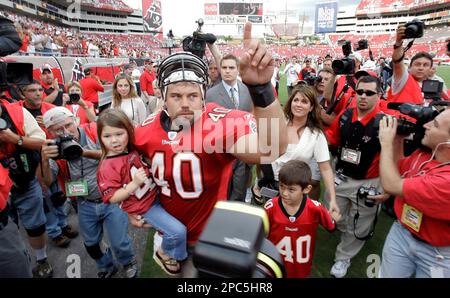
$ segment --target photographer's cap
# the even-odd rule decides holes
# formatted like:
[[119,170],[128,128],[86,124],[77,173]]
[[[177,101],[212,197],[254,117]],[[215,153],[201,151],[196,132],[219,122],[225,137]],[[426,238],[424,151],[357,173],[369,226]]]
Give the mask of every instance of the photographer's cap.
[[51,68],[50,64],[46,63],[45,65],[44,63],[40,69],[41,74],[42,74],[46,71],[48,71],[52,72],[52,66]]
[[355,78],[355,79],[359,80],[361,77],[366,76],[371,76],[377,78],[377,73],[375,71],[369,70],[360,70],[356,72],[354,76]]
[[74,117],[73,113],[71,111],[64,107],[56,107],[49,110],[44,114],[43,119],[44,124],[47,129],[53,125],[58,124],[65,121],[68,117]]

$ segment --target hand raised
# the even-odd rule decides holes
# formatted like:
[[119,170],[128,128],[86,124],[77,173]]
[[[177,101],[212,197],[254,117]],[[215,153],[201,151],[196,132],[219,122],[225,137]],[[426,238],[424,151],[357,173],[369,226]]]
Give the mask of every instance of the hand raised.
[[251,85],[261,85],[269,82],[273,75],[275,64],[275,62],[272,56],[265,46],[257,39],[253,39],[251,35],[252,27],[252,23],[246,22],[244,30],[243,43],[244,51],[240,58],[240,75],[244,83]]

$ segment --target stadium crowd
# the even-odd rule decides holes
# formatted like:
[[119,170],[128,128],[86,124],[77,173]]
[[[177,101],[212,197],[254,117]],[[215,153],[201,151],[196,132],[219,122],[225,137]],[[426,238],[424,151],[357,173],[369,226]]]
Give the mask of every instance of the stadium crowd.
[[[179,51],[168,56],[153,38],[134,35],[74,33],[69,29],[7,13],[14,23],[8,36],[12,50],[1,50],[5,54],[146,58],[142,73],[134,62],[124,65],[112,84],[111,107],[99,106],[98,93],[104,91],[101,81],[87,67],[84,79],[59,84],[49,64],[39,66],[39,77],[26,84],[1,89],[0,121],[0,277],[52,277],[53,269],[47,254],[47,238],[57,247],[66,248],[74,237],[82,237],[86,251],[96,264],[100,279],[115,276],[120,264],[128,278],[138,277],[137,261],[127,232],[129,222],[136,227],[153,227],[158,230],[154,260],[168,274],[189,276],[190,256],[217,201],[227,200],[264,205],[270,224],[269,238],[283,257],[287,277],[310,277],[318,224],[330,231],[339,230],[341,235],[330,274],[338,278],[345,277],[352,260],[373,235],[381,205],[393,203],[392,215],[396,218],[384,245],[379,277],[450,277],[450,191],[450,110],[440,105],[430,112],[436,102],[420,89],[426,80],[437,79],[430,51],[441,57],[448,54],[447,41],[419,43],[404,53],[405,25],[399,25],[395,34],[375,37],[367,36],[372,52],[355,50],[347,57],[352,69],[347,73],[332,63],[342,57],[337,41],[361,36],[333,36],[328,45],[293,46],[265,45],[251,37],[251,23],[246,24],[242,45],[209,45],[209,65],[193,54]],[[406,115],[413,133],[421,136],[410,152],[403,150],[404,136],[396,135],[399,125],[405,126],[399,111],[388,103],[413,104],[420,112]],[[37,265],[31,269],[29,255],[12,219],[22,223]],[[67,207],[75,209],[78,215],[78,228],[67,223]],[[289,96],[283,108],[276,96],[281,87],[287,89]],[[449,95],[444,83],[436,96],[448,101]],[[279,86],[280,75],[287,75],[287,85]],[[117,1],[91,1],[99,6]],[[200,132],[193,129],[198,122],[203,128]],[[108,240],[103,238],[104,229],[108,234]],[[321,180],[324,185],[321,202]]]
[[[59,26],[28,17],[8,12],[3,15],[14,21],[24,44],[19,52],[24,55],[40,55],[106,57],[131,57],[136,58],[149,57],[155,54],[160,56],[165,54],[167,50],[163,49],[161,41],[149,34],[90,33],[84,33],[76,32],[71,28]],[[278,57],[285,58],[292,56],[307,56],[314,59],[325,56],[329,54],[335,57],[339,55],[340,51],[339,41],[349,40],[355,43],[361,39],[370,39],[372,52],[375,57],[388,57],[393,55],[388,43],[393,39],[393,34],[328,34],[325,44],[317,44],[298,46],[279,44],[268,44],[269,49]],[[432,28],[427,28],[425,36],[416,41],[416,45],[411,51],[411,55],[424,51],[434,54],[435,58],[446,58],[444,49],[445,41],[448,31],[444,28]],[[242,52],[240,46],[225,43],[218,46],[221,51],[239,56]],[[174,51],[180,51],[175,47]]]

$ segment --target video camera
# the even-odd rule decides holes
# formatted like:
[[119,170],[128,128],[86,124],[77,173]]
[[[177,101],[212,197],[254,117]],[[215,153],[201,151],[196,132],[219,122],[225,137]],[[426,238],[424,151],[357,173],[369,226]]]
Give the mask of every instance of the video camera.
[[82,156],[83,150],[80,144],[73,140],[73,137],[70,135],[61,135],[55,139],[55,144],[58,148],[59,155],[56,159],[62,159],[67,160],[69,161],[78,159]]
[[205,55],[206,43],[214,43],[216,40],[216,36],[212,34],[206,33],[202,33],[201,29],[204,24],[204,20],[200,18],[196,23],[198,24],[197,30],[193,32],[193,35],[185,38],[182,43],[184,51],[188,51],[202,59]]
[[358,51],[368,49],[368,43],[367,39],[362,39],[358,41],[356,51]]
[[428,99],[434,101],[439,101],[441,98],[441,94],[443,90],[444,83],[437,80],[424,80],[422,83],[422,91],[424,94],[425,101],[426,100]]
[[313,86],[317,83],[320,83],[322,79],[322,77],[321,76],[317,76],[314,72],[309,71],[306,76],[304,76],[303,80],[299,81],[298,84],[302,84],[306,85]]
[[423,36],[424,31],[425,27],[424,22],[423,22],[418,19],[415,19],[405,24],[406,29],[405,30],[405,38],[410,39],[415,38],[419,38]]
[[[434,119],[441,111],[435,108],[435,106],[446,106],[449,104],[445,101],[436,101],[431,104],[431,106],[426,107],[409,103],[388,103],[387,108],[400,111],[404,115],[414,118],[416,122],[412,122],[404,118],[400,118],[398,121],[397,134],[402,135],[408,135],[413,134],[412,140],[405,140],[404,155],[408,156],[418,148],[422,146],[421,142],[425,134],[425,129],[423,126]],[[383,114],[378,114],[375,120],[374,126],[378,131],[379,127],[379,121],[387,115]]]
[[350,57],[352,50],[351,42],[346,40],[342,46],[342,50],[344,57],[344,58],[339,60],[339,59],[333,61],[332,64],[332,68],[335,74],[340,75],[352,75],[355,71],[355,64],[354,59]]
[[[31,84],[33,77],[33,65],[30,63],[22,63],[6,62],[0,61],[0,92],[7,90],[10,86],[19,85],[24,85]],[[0,55],[2,57],[17,52],[20,48],[21,44],[20,42],[20,38],[14,26],[13,22],[5,18],[0,16],[0,35],[4,39],[6,39],[10,42],[3,46]],[[18,40],[18,42],[14,41]]]
[[[343,59],[337,59],[332,62],[332,68],[335,74],[340,75],[353,75],[355,72],[355,62],[353,57],[351,57],[352,52],[352,46],[351,41],[345,41],[342,45],[342,50],[344,57]],[[368,48],[368,42],[365,38],[358,41],[356,51],[364,50]]]
[[210,218],[194,249],[193,261],[198,277],[243,278],[280,278],[285,275],[284,264],[282,258],[274,245],[265,238],[269,230],[269,222],[266,214],[263,209],[247,205],[243,203],[218,201]]
[[0,61],[0,92],[3,91],[8,90],[9,86],[22,85],[26,85],[31,84],[33,79],[32,75],[33,71],[33,64],[29,63],[4,62]]

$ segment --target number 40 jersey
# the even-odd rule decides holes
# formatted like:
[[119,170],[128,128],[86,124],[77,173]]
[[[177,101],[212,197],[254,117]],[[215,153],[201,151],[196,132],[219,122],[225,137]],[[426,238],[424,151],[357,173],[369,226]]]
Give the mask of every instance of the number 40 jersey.
[[136,146],[139,152],[144,155],[149,162],[155,183],[161,188],[160,200],[164,209],[187,226],[188,245],[193,245],[198,239],[217,201],[227,199],[228,186],[232,173],[232,163],[237,158],[226,152],[240,137],[256,131],[256,123],[254,117],[249,113],[237,110],[229,110],[212,103],[208,103],[193,125],[178,132],[170,130],[170,120],[165,110],[154,116],[149,117],[136,130]]
[[331,231],[335,229],[335,224],[328,212],[319,202],[311,200],[306,196],[304,196],[302,203],[296,215],[289,215],[283,206],[281,197],[277,197],[267,201],[264,207],[269,218],[270,226],[270,230],[268,238],[276,247],[283,258],[288,278],[302,278],[309,277],[312,268],[313,254],[315,249],[316,235],[319,223],[327,230]]

